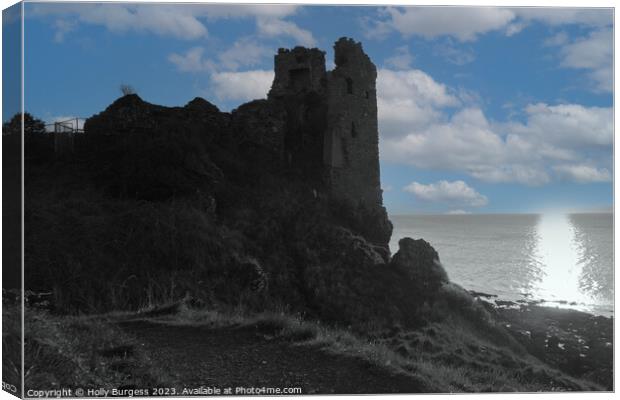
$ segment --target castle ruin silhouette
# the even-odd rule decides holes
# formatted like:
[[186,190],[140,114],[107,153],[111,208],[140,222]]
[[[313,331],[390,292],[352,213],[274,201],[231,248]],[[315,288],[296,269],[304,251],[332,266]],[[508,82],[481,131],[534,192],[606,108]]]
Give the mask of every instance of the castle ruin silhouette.
[[307,176],[316,176],[316,172],[320,170],[320,177],[331,195],[348,199],[372,207],[383,204],[380,180],[376,87],[376,67],[364,52],[360,43],[348,38],[341,38],[335,44],[335,69],[326,71],[324,52],[315,48],[311,49],[296,47],[292,50],[280,49],[275,57],[275,78],[268,96],[268,101],[280,103],[286,111],[286,124],[284,146],[289,164],[306,172]]

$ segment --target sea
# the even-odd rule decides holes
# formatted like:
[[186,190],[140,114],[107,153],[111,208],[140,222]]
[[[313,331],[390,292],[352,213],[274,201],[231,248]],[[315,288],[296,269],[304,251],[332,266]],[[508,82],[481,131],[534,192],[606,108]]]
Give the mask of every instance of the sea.
[[438,251],[441,263],[447,272],[450,280],[469,290],[497,296],[496,299],[517,303],[534,302],[547,306],[576,309],[597,315],[612,316],[614,312],[613,213],[586,213],[580,214],[479,214],[457,215],[390,215],[394,229],[390,247],[393,254],[398,250],[398,240],[404,237],[422,238],[428,242]]

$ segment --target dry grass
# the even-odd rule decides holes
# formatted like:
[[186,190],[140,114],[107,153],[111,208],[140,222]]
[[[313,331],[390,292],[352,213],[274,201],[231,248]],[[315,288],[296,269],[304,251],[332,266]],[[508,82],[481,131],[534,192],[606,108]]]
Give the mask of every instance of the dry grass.
[[349,330],[303,319],[300,315],[291,315],[284,311],[249,314],[240,309],[233,309],[223,312],[211,310],[197,310],[184,307],[177,313],[157,318],[153,321],[170,325],[222,327],[256,327],[279,339],[287,341],[294,345],[309,346],[338,355],[358,358],[380,367],[407,374],[420,381],[422,386],[433,392],[514,392],[589,390],[601,390],[595,384],[573,378],[544,364],[526,352],[516,344],[506,345],[500,337],[499,344],[481,334],[471,322],[456,316],[413,331],[402,331],[397,328],[390,332],[376,332],[368,336],[353,333]]
[[[91,388],[147,387],[154,384],[165,384],[168,380],[168,376],[163,367],[154,365],[138,343],[109,322],[108,317],[53,316],[47,312],[26,308],[25,321],[25,366],[24,371],[25,389],[45,387],[49,389],[79,387],[86,389]],[[12,323],[13,319],[5,318],[4,333],[19,332],[20,326]],[[8,346],[5,341],[3,350],[15,354],[21,353],[19,341]],[[16,313],[18,309],[8,310],[4,309],[5,313]]]
[[377,331],[364,335],[344,328],[304,319],[300,314],[292,314],[284,308],[273,312],[252,313],[240,306],[221,311],[192,308],[181,302],[142,310],[136,313],[118,312],[101,315],[57,317],[45,312],[33,310],[27,312],[26,325],[26,388],[35,383],[52,388],[65,386],[98,387],[141,387],[145,385],[162,385],[171,380],[163,369],[174,371],[174,366],[154,366],[147,353],[114,324],[119,321],[142,320],[175,326],[209,327],[214,329],[232,327],[252,327],[275,339],[287,342],[292,346],[306,346],[345,357],[353,357],[396,373],[407,374],[430,392],[520,392],[570,390],[601,390],[596,385],[575,379],[545,365],[517,346],[503,344],[481,334],[473,323],[457,316],[414,330],[403,330],[397,327],[384,331]]

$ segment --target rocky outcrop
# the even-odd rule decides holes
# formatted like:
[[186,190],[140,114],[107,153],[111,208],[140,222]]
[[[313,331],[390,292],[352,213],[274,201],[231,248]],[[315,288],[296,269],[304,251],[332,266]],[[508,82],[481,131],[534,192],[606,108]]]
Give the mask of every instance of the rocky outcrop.
[[399,250],[393,257],[391,261],[391,266],[396,269],[405,273],[410,281],[414,290],[412,295],[423,299],[432,299],[439,291],[442,285],[449,282],[448,276],[440,262],[438,253],[435,250],[429,243],[422,239],[415,240],[407,237],[399,240]]

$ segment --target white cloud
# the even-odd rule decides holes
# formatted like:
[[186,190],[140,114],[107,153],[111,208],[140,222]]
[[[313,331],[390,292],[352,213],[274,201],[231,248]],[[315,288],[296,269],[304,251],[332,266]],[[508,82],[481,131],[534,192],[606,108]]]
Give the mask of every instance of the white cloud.
[[514,18],[514,14],[509,10],[497,8],[450,8],[408,8],[402,11],[394,8],[390,11],[395,28],[406,36],[417,34],[429,38],[444,35],[453,36],[461,41],[468,41],[475,40],[477,35],[502,28]]
[[258,44],[255,40],[247,38],[242,38],[234,43],[229,49],[218,55],[219,62],[222,68],[236,70],[242,66],[253,66],[259,64],[263,58],[271,56],[274,51],[262,45]]
[[[415,129],[404,129],[405,135],[393,137],[382,137],[381,146],[382,156],[389,160],[414,165],[421,168],[462,172],[481,180],[489,182],[503,182],[510,181],[533,185],[539,185],[548,181],[547,174],[534,168],[521,160],[523,156],[530,158],[530,149],[518,148],[516,141],[504,140],[495,131],[480,109],[476,108],[463,108],[444,121],[433,121],[424,126],[420,126]],[[384,125],[380,120],[380,127]]]
[[494,31],[502,31],[507,37],[520,33],[530,22],[539,22],[550,26],[577,25],[593,28],[609,27],[613,22],[613,12],[611,8],[605,9],[586,9],[547,7],[525,8],[485,7],[426,7],[414,6],[412,7],[388,7],[380,9],[376,18],[372,19],[367,18],[362,20],[365,35],[372,39],[383,39],[391,32],[395,31],[406,37],[417,35],[430,39],[442,36],[450,36],[462,42],[474,41],[481,35]]
[[490,7],[410,7],[404,8],[388,7],[382,15],[387,15],[388,19],[376,21],[366,32],[371,36],[383,36],[391,30],[396,30],[406,37],[417,35],[427,38],[432,38],[445,35],[452,36],[461,41],[471,41],[476,39],[478,35],[500,29],[505,29],[509,22],[513,20],[515,16],[511,10],[502,8]]
[[215,56],[216,60],[204,58],[205,49],[202,47],[195,47],[188,50],[183,54],[172,53],[168,56],[168,60],[176,66],[179,71],[184,72],[213,72],[217,70],[236,70],[241,67],[252,66],[259,64],[261,60],[275,52],[265,46],[259,44],[252,39],[246,38],[242,38],[235,42],[226,50],[220,53]]
[[611,146],[613,142],[613,112],[612,108],[588,107],[576,104],[564,104],[553,106],[542,103],[528,105],[525,109],[528,121],[524,124],[512,124],[510,128],[512,132],[526,138],[536,137],[543,138],[546,143],[577,148],[584,146]]
[[72,4],[68,3],[60,4],[51,4],[37,3],[32,6],[30,15],[37,16],[55,15],[70,18],[76,18],[79,22],[103,26],[111,32],[122,33],[129,31],[152,33],[163,36],[172,36],[183,39],[196,39],[207,36],[208,32],[206,27],[198,20],[198,16],[193,14],[190,8],[159,4],[97,4]]
[[[300,28],[292,22],[282,19],[296,13],[301,7],[292,4],[286,5],[254,4],[240,5],[196,4],[134,4],[112,3],[103,4],[85,3],[55,3],[51,4],[37,3],[30,8],[29,17],[55,16],[72,19],[77,22],[103,26],[111,32],[120,33],[131,31],[157,34],[163,36],[170,36],[182,39],[193,40],[208,37],[208,29],[203,21],[213,21],[223,19],[234,19],[255,18],[259,33],[266,36],[290,36],[305,45],[313,45],[315,40],[309,31]],[[62,38],[64,28],[56,26],[57,32]]]
[[173,53],[168,56],[168,60],[176,66],[179,71],[184,72],[196,72],[211,71],[215,69],[215,65],[212,61],[203,59],[204,48],[200,47],[195,47],[188,50],[182,55],[175,53]]
[[288,36],[296,40],[298,44],[309,47],[312,47],[316,45],[316,41],[310,31],[302,29],[292,22],[283,20],[276,18],[270,18],[258,17],[257,22],[258,34],[268,37]]
[[415,69],[403,71],[397,71],[386,69],[381,69],[378,73],[378,89],[381,95],[390,99],[414,99],[420,104],[430,105],[440,107],[451,106],[455,106],[459,104],[458,99],[448,91],[447,86],[434,80],[431,76],[420,70]]
[[402,46],[397,48],[395,54],[385,59],[385,65],[393,68],[398,70],[409,69],[413,61],[413,57],[410,52],[408,46]]
[[579,183],[604,182],[610,182],[612,178],[610,171],[605,168],[598,168],[594,166],[582,164],[578,164],[576,165],[560,165],[553,167],[559,176]]
[[248,101],[256,99],[265,98],[268,92],[274,77],[273,71],[269,70],[250,70],[252,71],[234,72],[216,72],[211,75],[212,88],[217,98],[221,100]]
[[[474,41],[481,35],[494,31],[502,32],[507,36],[516,35],[534,21],[554,28],[569,25],[577,25],[591,30],[588,34],[570,43],[565,32],[561,32],[544,41],[544,46],[561,46],[561,67],[585,70],[589,81],[593,82],[592,90],[596,92],[611,92],[613,75],[613,12],[612,8],[602,9],[557,8],[549,7],[518,8],[484,7],[387,7],[380,9],[375,19],[366,18],[361,21],[365,36],[372,39],[382,39],[392,32],[397,32],[406,38],[415,35],[430,39],[446,37],[449,41],[434,46],[434,54],[443,57],[448,61],[457,65],[462,65],[472,62],[475,58],[473,51],[462,46],[456,46],[450,41],[451,37],[462,43]],[[386,63],[386,66],[402,70],[404,64]]]
[[[523,121],[511,121],[507,123],[498,123],[488,120],[481,108],[475,105],[475,99],[436,81],[427,74],[420,70],[397,71],[381,69],[378,76],[378,103],[381,158],[388,161],[412,165],[420,168],[463,173],[486,182],[515,182],[528,185],[543,185],[559,174],[553,167],[559,165],[583,163],[586,158],[591,157],[598,160],[595,167],[601,170],[609,167],[613,133],[613,116],[611,108],[587,107],[577,104],[565,104],[551,105],[540,103],[527,105],[519,114],[524,116]],[[574,174],[563,178],[578,180],[578,175]]]
[[227,50],[217,55],[215,60],[205,58],[205,49],[201,47],[191,48],[183,54],[171,53],[167,59],[181,72],[209,73],[210,85],[209,90],[213,92],[218,99],[244,102],[256,99],[265,98],[271,86],[275,73],[271,70],[256,70],[238,71],[239,67],[256,65],[267,54],[272,54],[270,50],[257,44],[251,39],[244,38],[236,42]]
[[612,92],[613,68],[613,33],[611,29],[603,29],[592,32],[586,36],[579,38],[571,43],[563,44],[560,51],[562,59],[561,66],[568,68],[579,69],[585,69],[588,73],[588,77],[595,83],[594,91]]
[[427,184],[422,184],[417,182],[413,182],[402,189],[412,194],[422,201],[435,202],[440,202],[452,205],[463,205],[473,207],[480,207],[488,204],[488,199],[483,195],[479,193],[469,186],[462,180],[453,181],[453,182],[442,180],[435,183]]
[[396,71],[388,69],[380,69],[378,73],[377,86],[379,115],[383,122],[382,131],[385,135],[391,136],[406,133],[409,129],[426,125],[440,117],[439,108],[456,106],[460,104],[458,99],[448,91],[447,86],[437,82],[427,74],[419,70]]

